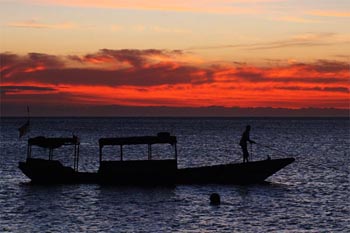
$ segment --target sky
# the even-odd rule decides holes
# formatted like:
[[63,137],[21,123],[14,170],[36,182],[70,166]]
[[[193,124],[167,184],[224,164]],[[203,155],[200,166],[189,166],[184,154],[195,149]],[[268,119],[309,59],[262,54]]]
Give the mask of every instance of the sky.
[[[178,109],[219,107],[224,108],[259,108],[272,109],[281,108],[297,110],[311,108],[349,110],[350,64],[350,0],[186,0],[171,1],[119,0],[0,0],[0,85],[1,115],[25,115],[28,105],[36,115],[55,115],[58,109],[68,115],[75,115],[82,111],[88,115],[96,115],[96,108],[102,113],[113,106],[153,108],[156,116],[158,108],[165,107]],[[117,110],[111,114],[118,116]]]

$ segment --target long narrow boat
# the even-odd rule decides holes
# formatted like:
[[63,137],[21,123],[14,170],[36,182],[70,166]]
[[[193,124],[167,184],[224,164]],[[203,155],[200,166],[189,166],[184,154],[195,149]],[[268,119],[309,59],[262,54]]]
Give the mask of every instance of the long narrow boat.
[[[132,137],[102,138],[99,141],[99,168],[97,172],[82,172],[78,171],[79,165],[79,159],[80,143],[78,137],[66,138],[55,138],[35,137],[28,140],[27,158],[25,162],[19,162],[19,167],[26,176],[31,179],[32,183],[50,184],[65,183],[90,183],[124,185],[165,185],[188,184],[249,184],[262,182],[275,173],[294,161],[294,158],[272,159],[243,163],[230,164],[179,169],[177,166],[178,153],[177,152],[177,140],[175,136],[163,132],[155,136]],[[127,145],[147,145],[148,151],[148,159],[144,160],[124,160],[124,156],[123,147]],[[73,146],[73,167],[63,166],[61,162],[53,159],[53,150],[63,146]],[[174,156],[170,159],[152,159],[152,145],[156,144],[169,144],[173,146],[174,150]],[[107,146],[118,146],[120,151],[119,154],[119,160],[104,160],[103,149]],[[49,159],[32,158],[32,146],[35,146],[49,149]]]

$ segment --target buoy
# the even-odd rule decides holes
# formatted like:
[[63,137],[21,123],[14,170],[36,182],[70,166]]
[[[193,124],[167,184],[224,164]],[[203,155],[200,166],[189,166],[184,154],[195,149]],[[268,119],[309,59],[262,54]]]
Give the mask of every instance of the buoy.
[[212,193],[210,196],[210,204],[213,205],[219,205],[221,201],[220,199],[220,195],[217,193]]

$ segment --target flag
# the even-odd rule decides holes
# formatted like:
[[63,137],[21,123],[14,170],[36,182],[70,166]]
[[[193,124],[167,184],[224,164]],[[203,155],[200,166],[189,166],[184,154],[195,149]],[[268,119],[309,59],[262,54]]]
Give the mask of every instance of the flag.
[[27,122],[18,129],[19,131],[19,138],[20,138],[30,131],[30,122],[28,118]]
[[20,138],[30,131],[30,119],[29,110],[29,106],[27,106],[27,116],[28,118],[26,123],[19,128],[18,127],[19,133],[19,138]]

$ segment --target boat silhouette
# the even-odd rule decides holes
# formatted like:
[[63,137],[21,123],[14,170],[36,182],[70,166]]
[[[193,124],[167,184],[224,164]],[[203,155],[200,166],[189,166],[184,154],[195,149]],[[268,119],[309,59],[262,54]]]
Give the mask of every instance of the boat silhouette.
[[[178,168],[177,163],[178,158],[177,147],[177,138],[166,132],[162,132],[154,136],[130,137],[104,138],[99,139],[99,168],[97,172],[82,172],[78,170],[79,166],[79,162],[80,142],[78,137],[74,136],[70,138],[55,138],[37,137],[28,139],[27,157],[25,162],[19,162],[19,168],[33,183],[44,184],[70,184],[89,183],[123,185],[166,185],[189,184],[250,184],[263,182],[269,177],[294,161],[294,158],[270,159],[245,163],[231,163],[220,165],[185,168]],[[148,145],[148,158],[145,160],[124,160],[123,145]],[[73,148],[73,167],[64,166],[60,161],[53,159],[53,150],[63,146],[69,146]],[[169,159],[152,159],[152,145],[156,144],[170,144],[174,150],[173,158]],[[120,155],[119,160],[104,160],[103,149],[108,146],[117,146],[120,150]],[[49,159],[33,158],[32,151],[33,146],[49,149]]]

